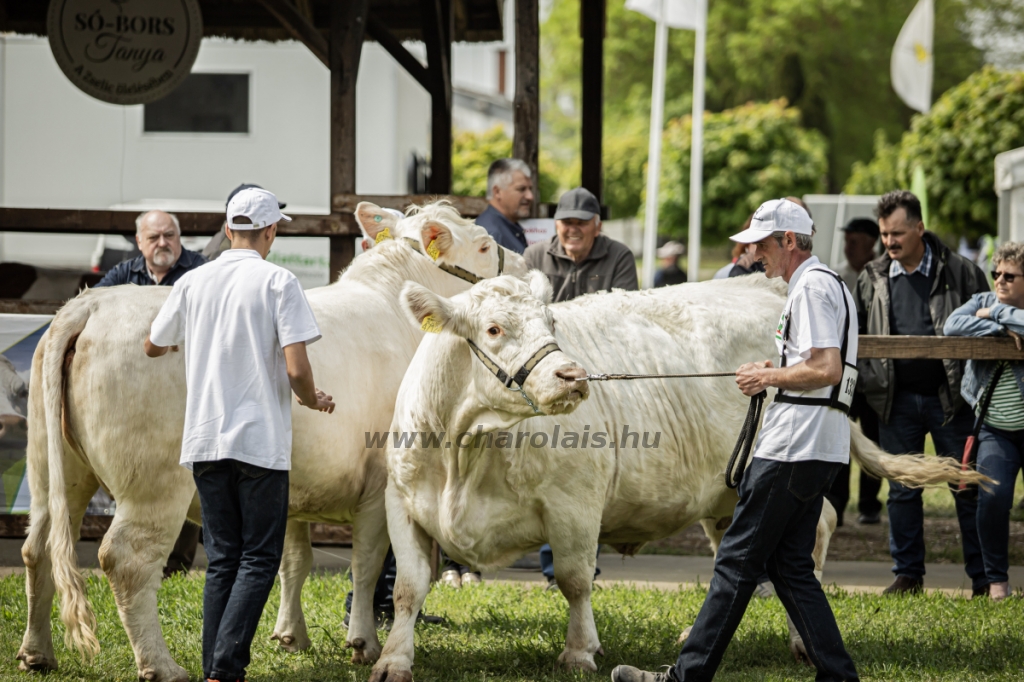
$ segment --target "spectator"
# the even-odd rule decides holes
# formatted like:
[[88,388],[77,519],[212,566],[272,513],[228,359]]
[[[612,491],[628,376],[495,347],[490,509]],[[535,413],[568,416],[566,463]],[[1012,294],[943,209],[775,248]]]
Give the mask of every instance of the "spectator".
[[[601,234],[600,206],[595,196],[586,189],[579,187],[564,193],[559,201],[555,216],[556,234],[551,240],[533,245],[526,250],[524,256],[529,266],[542,271],[551,281],[555,301],[566,301],[585,294],[616,289],[638,290],[638,281],[635,260],[628,247]],[[545,543],[540,550],[540,561],[543,575],[548,579],[548,590],[557,589],[553,566],[554,559],[551,546]],[[595,579],[600,573],[599,567],[595,573]]]
[[182,247],[179,222],[175,216],[160,210],[153,210],[139,215],[136,220],[136,241],[142,255],[122,262],[110,270],[96,286],[100,287],[126,284],[171,286],[187,272],[205,263],[206,259],[202,255]]
[[[139,215],[136,221],[136,241],[143,255],[123,262],[112,268],[95,287],[104,287],[131,283],[142,286],[155,285],[171,286],[187,272],[207,263],[207,259],[200,254],[183,248],[181,244],[179,223],[175,216],[160,210],[154,210]],[[165,579],[176,573],[186,574],[192,567],[201,533],[200,527],[186,520],[171,551],[163,571]]]
[[528,246],[525,234],[517,220],[528,218],[532,209],[534,198],[531,170],[525,162],[519,159],[509,158],[496,160],[489,166],[487,181],[487,197],[489,206],[476,220],[477,224],[483,226],[499,245],[522,254]]
[[556,235],[548,241],[532,245],[524,253],[528,266],[543,271],[552,283],[555,302],[569,300],[584,294],[615,289],[638,290],[638,283],[635,259],[628,247],[601,234],[600,207],[595,196],[580,186],[563,194],[555,214]]
[[687,273],[679,267],[678,262],[679,258],[685,255],[686,249],[681,243],[674,241],[669,241],[656,251],[656,256],[661,262],[662,267],[655,274],[653,288],[668,286],[687,282]]
[[[854,218],[843,228],[845,263],[836,269],[851,292],[856,291],[858,275],[869,262],[876,257],[876,247],[879,236],[879,227],[875,221],[867,218]],[[869,525],[879,524],[882,505],[878,498],[882,482],[861,470],[859,480],[858,523]],[[877,414],[868,406],[864,393],[858,391],[851,406],[850,417],[858,420],[865,435],[875,443],[879,442]],[[837,525],[843,526],[845,509],[849,499],[850,468],[847,464],[826,496],[835,508],[838,516]]]
[[[919,199],[909,192],[896,190],[881,197],[876,208],[885,255],[869,263],[859,276],[856,297],[862,334],[931,336],[941,334],[946,318],[976,293],[989,291],[984,275],[976,265],[951,251],[924,227]],[[868,359],[858,362],[865,397],[880,419],[880,444],[891,454],[922,453],[926,434],[931,434],[938,456],[960,458],[973,425],[972,415],[959,391],[963,370],[961,361]],[[894,562],[895,579],[884,594],[915,593],[922,591],[925,572],[922,492],[891,481],[889,492],[890,547]],[[967,573],[972,581],[973,594],[988,593],[976,523],[977,501],[954,495]]]
[[[979,413],[983,395],[991,394],[978,439],[977,466],[979,471],[1001,483],[988,490],[978,490],[977,528],[990,596],[993,600],[1004,600],[1010,593],[1008,573],[1009,517],[1013,504],[1015,482],[1024,456],[1024,364],[1019,362],[968,360],[963,378],[962,395]],[[1012,336],[1020,349],[1024,329],[1024,244],[1011,242],[1000,246],[993,257],[995,292],[976,293],[970,300],[951,314],[945,323],[944,334],[951,336]]]
[[236,194],[228,205],[226,234],[233,247],[213,264],[188,274],[165,301],[145,342],[145,354],[157,359],[175,345],[186,344],[187,401],[180,463],[192,471],[202,507],[205,546],[209,562],[204,590],[202,648],[203,679],[245,680],[252,640],[279,568],[287,520],[291,450],[291,392],[301,405],[323,412],[334,412],[332,398],[316,388],[305,346],[321,338],[316,320],[295,275],[265,261],[276,235],[278,222],[291,220],[280,212],[275,196],[263,190],[248,189]]

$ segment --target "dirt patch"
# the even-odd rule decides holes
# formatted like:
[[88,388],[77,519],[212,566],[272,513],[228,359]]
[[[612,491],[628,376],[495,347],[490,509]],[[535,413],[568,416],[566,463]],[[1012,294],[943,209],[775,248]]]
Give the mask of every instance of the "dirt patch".
[[[834,561],[890,561],[888,533],[888,519],[883,516],[882,523],[875,525],[861,525],[852,520],[836,530],[829,547],[828,559]],[[926,545],[926,562],[931,563],[962,563],[963,559],[959,526],[955,518],[924,518],[924,533]],[[661,554],[711,556],[712,552],[702,527],[698,524],[670,537],[648,544],[641,550],[640,554]],[[1024,565],[1024,522],[1010,521],[1010,565]]]

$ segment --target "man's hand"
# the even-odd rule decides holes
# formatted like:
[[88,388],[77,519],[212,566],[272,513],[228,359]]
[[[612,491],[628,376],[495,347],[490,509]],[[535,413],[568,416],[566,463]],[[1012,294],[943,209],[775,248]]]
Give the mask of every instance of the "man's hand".
[[991,319],[990,312],[990,308],[980,308],[975,314],[976,317],[986,319]]
[[1018,351],[1024,350],[1024,347],[1022,347],[1022,336],[1013,331],[1008,329],[1006,331],[1010,337],[1014,339]]
[[153,358],[159,357],[165,355],[168,351],[177,352],[179,347],[175,345],[167,347],[153,344],[148,336],[147,337],[144,344],[144,351],[147,356]]
[[336,404],[332,402],[333,396],[327,394],[319,389],[315,389],[316,398],[316,402],[311,404],[304,403],[302,399],[297,396],[296,397],[299,404],[322,412],[333,413]]
[[770,377],[773,364],[769,359],[762,362],[747,363],[738,368],[736,372],[736,383],[745,396],[754,396],[770,387]]

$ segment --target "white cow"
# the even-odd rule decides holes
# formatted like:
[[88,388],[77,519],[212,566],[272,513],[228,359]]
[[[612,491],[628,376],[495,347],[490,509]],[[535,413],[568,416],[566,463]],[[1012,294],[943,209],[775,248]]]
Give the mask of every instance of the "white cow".
[[[143,355],[143,341],[169,289],[127,286],[86,291],[60,310],[34,357],[30,418],[33,423],[28,450],[32,524],[22,552],[27,571],[28,623],[19,656],[21,670],[56,668],[49,622],[55,585],[61,596],[61,612],[69,642],[89,655],[98,650],[94,620],[75,561],[74,543],[89,499],[100,485],[117,501],[117,512],[99,550],[100,564],[108,578],[135,654],[140,679],[186,681],[189,675],[172,660],[160,631],[156,599],[162,568],[185,517],[200,523],[200,509],[191,474],[178,465],[185,407],[184,353],[171,353],[154,360]],[[398,386],[423,332],[410,328],[398,295],[407,279],[447,296],[466,289],[473,275],[526,274],[523,258],[497,246],[493,239],[446,204],[431,205],[400,221],[375,206],[363,204],[356,211],[370,238],[392,236],[355,260],[335,284],[306,292],[324,336],[308,352],[318,383],[337,398],[337,410],[329,417],[295,406],[293,413],[293,445],[288,525],[281,569],[281,604],[273,637],[291,651],[310,645],[300,603],[301,587],[313,564],[308,522],[353,523],[354,602],[347,642],[354,650],[353,662],[373,662],[381,652],[372,613],[372,591],[388,545],[383,497],[386,475],[383,448],[368,445],[366,433],[388,429]]]
[[[783,307],[785,285],[758,276],[643,291],[592,295],[547,307],[531,295],[528,284],[505,277],[486,281],[450,301],[411,283],[403,292],[403,300],[418,324],[425,319],[443,332],[424,338],[399,389],[392,432],[445,434],[434,448],[419,437],[410,448],[388,448],[389,483],[386,494],[389,529],[399,568],[395,592],[396,620],[371,681],[409,682],[413,657],[413,623],[429,587],[429,553],[431,536],[456,560],[480,567],[499,567],[547,541],[553,547],[557,584],[569,602],[570,616],[562,665],[596,671],[593,655],[601,650],[590,603],[596,544],[635,545],[667,536],[700,520],[715,550],[739,500],[722,476],[749,403],[729,378],[622,381],[589,385],[572,380],[584,372],[568,358],[580,361],[590,372],[695,373],[729,371],[747,362],[775,356],[772,334]],[[853,424],[852,455],[867,471],[913,485],[959,480],[959,469],[947,459],[888,456],[877,450]],[[494,375],[495,367],[510,375],[552,341],[562,349],[542,358],[519,391],[508,390]],[[819,577],[836,515],[827,504],[819,525],[815,559]],[[477,345],[486,362],[476,355],[467,339]],[[543,282],[534,284],[535,293],[544,293]]]

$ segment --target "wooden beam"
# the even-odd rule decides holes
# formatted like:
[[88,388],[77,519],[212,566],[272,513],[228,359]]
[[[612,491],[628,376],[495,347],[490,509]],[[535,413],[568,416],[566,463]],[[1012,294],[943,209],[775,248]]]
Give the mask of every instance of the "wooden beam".
[[451,0],[420,0],[422,27],[428,59],[428,69],[431,85],[431,157],[430,164],[431,174],[429,185],[431,193],[446,194],[451,191],[452,172],[451,167],[452,139],[451,102],[451,45],[452,25]]
[[[0,208],[0,231],[133,235],[136,230],[135,222],[139,211],[60,209]],[[293,221],[279,224],[278,234],[293,236],[361,235],[352,215],[332,214],[328,215],[292,215]],[[174,212],[181,226],[181,233],[186,236],[212,236],[220,229],[224,221],[224,214],[220,212]]]
[[513,156],[526,162],[533,174],[534,203],[530,215],[536,217],[539,198],[539,145],[540,123],[539,96],[539,9],[538,0],[516,0],[515,11],[515,79]]
[[54,314],[64,305],[65,301],[39,300],[7,299],[0,299],[0,314],[17,314],[50,315]]
[[276,18],[292,37],[305,45],[323,64],[329,68],[329,48],[327,39],[318,31],[310,20],[300,12],[298,8],[288,0],[258,0],[262,5]]
[[371,13],[367,23],[367,34],[381,45],[404,69],[411,76],[427,91],[431,92],[431,83],[427,68],[422,65],[416,57],[412,55],[388,29],[386,25]]
[[344,215],[353,214],[358,203],[362,201],[372,202],[383,208],[389,208],[403,211],[413,204],[421,205],[441,199],[451,202],[461,215],[468,217],[476,217],[485,211],[488,205],[486,199],[479,197],[444,195],[373,195],[335,194],[332,199],[333,210]]
[[581,185],[593,193],[601,204],[603,184],[602,174],[603,96],[603,44],[606,22],[606,0],[580,0],[582,49],[581,144]]
[[1018,351],[1013,339],[1002,337],[954,337],[932,336],[880,336],[862,335],[858,341],[858,358],[927,359],[1024,360],[1024,351]]

